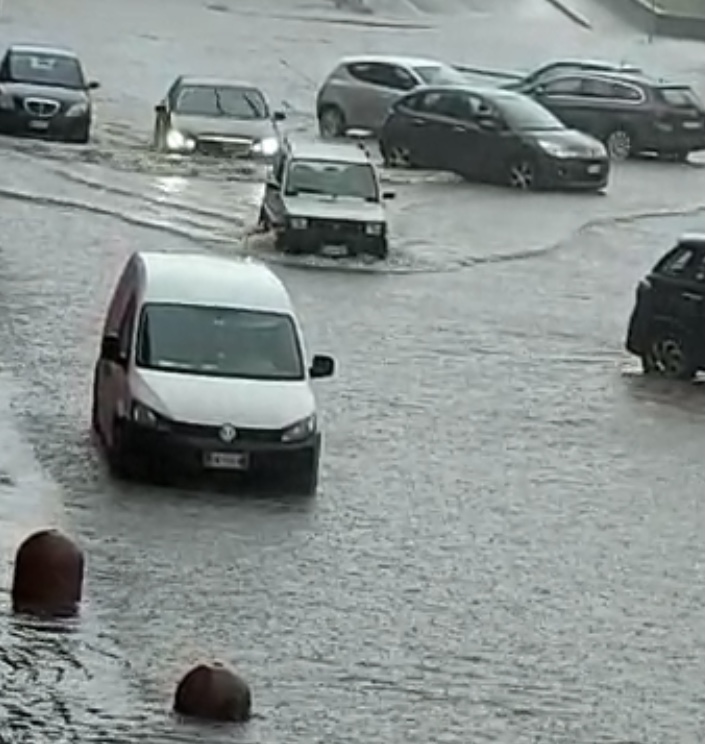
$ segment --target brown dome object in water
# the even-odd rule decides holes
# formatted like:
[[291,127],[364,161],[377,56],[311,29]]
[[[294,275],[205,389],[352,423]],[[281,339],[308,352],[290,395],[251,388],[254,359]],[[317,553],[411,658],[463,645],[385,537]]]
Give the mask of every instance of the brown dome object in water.
[[55,529],[38,531],[29,537],[19,547],[15,559],[12,589],[12,603],[14,612],[45,616],[61,617],[75,615],[82,598],[82,589],[84,574],[84,557],[82,552],[73,541]]
[[185,675],[177,687],[174,703],[174,709],[177,713],[206,720],[241,722],[250,719],[252,698],[250,689],[246,682],[232,671],[217,663],[212,665],[200,665],[194,668]]

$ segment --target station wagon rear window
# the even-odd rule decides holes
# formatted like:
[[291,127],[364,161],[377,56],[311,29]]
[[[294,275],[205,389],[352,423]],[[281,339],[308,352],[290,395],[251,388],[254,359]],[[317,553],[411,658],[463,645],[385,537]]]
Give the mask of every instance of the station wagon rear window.
[[661,99],[670,106],[677,108],[694,108],[703,109],[703,104],[693,90],[688,87],[663,87],[658,89]]
[[76,58],[69,56],[46,53],[12,52],[9,56],[9,78],[16,82],[63,87],[74,89],[82,89],[86,87],[80,64]]

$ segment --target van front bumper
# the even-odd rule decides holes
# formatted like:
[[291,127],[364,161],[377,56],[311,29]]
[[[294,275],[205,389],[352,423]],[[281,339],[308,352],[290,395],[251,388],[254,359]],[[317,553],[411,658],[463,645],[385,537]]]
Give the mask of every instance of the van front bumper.
[[[167,475],[235,475],[260,477],[277,480],[296,476],[318,468],[321,444],[321,435],[318,431],[302,440],[291,442],[259,441],[248,439],[238,439],[231,443],[224,443],[214,436],[192,432],[185,432],[140,425],[130,421],[125,423],[123,434],[123,445],[126,456],[138,466]],[[206,461],[213,454],[217,456],[244,456],[244,462],[234,468],[226,464],[215,468]]]

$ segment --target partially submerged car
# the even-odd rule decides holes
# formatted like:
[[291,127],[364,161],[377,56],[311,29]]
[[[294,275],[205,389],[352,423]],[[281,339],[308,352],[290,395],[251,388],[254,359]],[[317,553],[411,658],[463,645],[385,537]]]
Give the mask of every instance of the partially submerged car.
[[575,189],[601,191],[608,185],[610,164],[604,145],[589,135],[570,129],[546,109],[522,94],[498,88],[479,88],[463,85],[424,88],[405,96],[394,104],[380,136],[380,146],[386,165],[393,167],[417,167],[455,173],[467,179],[503,184],[519,189]]
[[365,130],[376,134],[381,127],[391,104],[401,96],[422,85],[459,84],[467,79],[463,73],[444,63],[433,59],[398,56],[376,55],[360,55],[341,59],[325,80],[318,93],[316,107],[320,133],[325,138],[343,137],[349,130]]
[[172,84],[165,97],[155,106],[154,146],[158,151],[183,154],[197,152],[241,158],[271,159],[281,148],[284,138],[278,124],[285,119],[285,113],[278,111],[272,112],[265,95],[260,89],[249,83],[217,78],[179,76]]
[[627,350],[640,358],[645,374],[656,374],[675,379],[690,379],[700,370],[705,370],[705,234],[683,235],[677,242],[657,263],[645,279],[638,283],[635,306],[630,319],[626,341]]
[[259,218],[260,228],[275,231],[277,249],[290,253],[316,253],[332,256],[367,254],[382,259],[388,255],[387,222],[383,200],[394,197],[393,193],[383,193],[376,169],[364,147],[350,143],[339,144],[288,144],[276,159],[267,181]]
[[9,47],[0,61],[0,134],[24,135],[84,144],[89,142],[92,122],[92,109],[90,91],[100,87],[96,81],[87,81],[80,61],[76,53],[68,49],[36,44],[17,44]]

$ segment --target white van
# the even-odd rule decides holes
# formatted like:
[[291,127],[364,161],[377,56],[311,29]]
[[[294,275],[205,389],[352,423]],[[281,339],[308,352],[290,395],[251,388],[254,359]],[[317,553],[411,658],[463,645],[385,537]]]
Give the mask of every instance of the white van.
[[336,363],[330,356],[314,356],[308,368],[302,331],[284,285],[265,265],[252,261],[193,254],[139,252],[132,255],[122,273],[109,306],[94,376],[92,426],[103,446],[110,467],[117,476],[134,477],[148,471],[172,472],[235,471],[276,477],[284,488],[311,493],[316,490],[321,437],[317,425],[315,400],[309,380],[333,375]]

